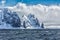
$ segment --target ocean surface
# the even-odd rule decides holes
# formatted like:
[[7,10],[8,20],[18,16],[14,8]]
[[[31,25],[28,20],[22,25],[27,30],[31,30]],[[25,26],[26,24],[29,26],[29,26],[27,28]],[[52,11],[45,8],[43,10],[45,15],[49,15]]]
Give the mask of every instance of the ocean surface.
[[60,40],[60,29],[0,29],[0,40]]

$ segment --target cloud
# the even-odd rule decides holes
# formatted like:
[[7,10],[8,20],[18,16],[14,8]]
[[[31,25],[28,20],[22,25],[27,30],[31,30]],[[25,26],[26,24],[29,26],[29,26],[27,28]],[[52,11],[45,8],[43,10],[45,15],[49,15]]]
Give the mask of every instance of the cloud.
[[28,5],[24,3],[18,3],[17,5],[10,9],[14,10],[12,11],[20,12],[17,14],[21,16],[22,15],[27,15],[31,13],[35,15],[40,21],[40,22],[44,22],[47,23],[45,22],[50,23],[60,23],[60,6],[56,5],[52,5],[48,6],[40,4],[34,5]]

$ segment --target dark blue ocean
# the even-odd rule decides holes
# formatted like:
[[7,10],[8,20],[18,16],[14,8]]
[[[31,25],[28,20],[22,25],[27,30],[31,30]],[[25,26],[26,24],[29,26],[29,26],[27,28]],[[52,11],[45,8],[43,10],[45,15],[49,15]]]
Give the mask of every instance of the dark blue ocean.
[[0,40],[60,40],[60,29],[0,29]]

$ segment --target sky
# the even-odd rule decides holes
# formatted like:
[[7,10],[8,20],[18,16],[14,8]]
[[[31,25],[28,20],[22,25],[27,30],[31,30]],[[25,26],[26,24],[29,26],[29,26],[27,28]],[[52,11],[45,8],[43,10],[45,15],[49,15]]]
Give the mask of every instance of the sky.
[[[5,5],[8,6],[13,6],[17,4],[18,2],[22,2],[27,4],[28,5],[40,4],[47,5],[59,5],[60,4],[60,0],[4,0],[6,1]],[[0,0],[0,4],[1,6],[1,1],[3,0]]]

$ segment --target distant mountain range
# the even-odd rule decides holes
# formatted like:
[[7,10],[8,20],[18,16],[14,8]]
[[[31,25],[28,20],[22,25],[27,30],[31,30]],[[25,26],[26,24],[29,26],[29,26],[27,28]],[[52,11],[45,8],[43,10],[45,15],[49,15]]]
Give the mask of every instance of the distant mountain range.
[[18,17],[17,12],[15,12],[11,10],[10,10],[7,8],[0,8],[0,28],[3,29],[16,28],[20,28],[24,29],[22,28],[27,29],[38,29],[43,28],[40,24],[38,19],[32,14],[26,15],[28,16],[24,15],[23,14],[22,18],[19,18],[19,15]]

